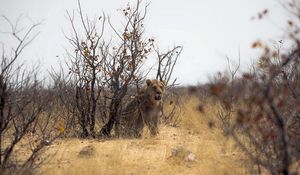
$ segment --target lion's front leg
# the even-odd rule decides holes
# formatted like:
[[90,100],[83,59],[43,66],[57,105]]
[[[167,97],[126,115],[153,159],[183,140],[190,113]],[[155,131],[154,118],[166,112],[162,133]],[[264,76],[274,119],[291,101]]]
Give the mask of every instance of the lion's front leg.
[[145,123],[148,127],[152,136],[154,136],[158,134],[158,116],[156,115],[147,115],[144,120],[145,120]]

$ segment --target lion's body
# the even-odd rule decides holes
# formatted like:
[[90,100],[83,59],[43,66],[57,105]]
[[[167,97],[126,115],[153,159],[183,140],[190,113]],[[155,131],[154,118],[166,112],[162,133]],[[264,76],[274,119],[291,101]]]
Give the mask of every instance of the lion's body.
[[147,86],[130,102],[128,104],[125,109],[120,116],[120,117],[116,124],[116,135],[120,137],[132,137],[136,138],[141,136],[145,124],[149,128],[151,135],[156,135],[158,132],[158,123],[162,108],[162,96],[165,91],[165,83],[157,80],[147,80]]

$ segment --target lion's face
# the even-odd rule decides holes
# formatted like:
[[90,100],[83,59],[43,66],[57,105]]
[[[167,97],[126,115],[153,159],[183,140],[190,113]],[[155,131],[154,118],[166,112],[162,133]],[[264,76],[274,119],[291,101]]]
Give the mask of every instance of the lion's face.
[[154,101],[158,101],[162,100],[162,98],[165,92],[166,87],[166,83],[165,81],[153,80],[149,80],[149,79],[146,81],[147,85],[147,92],[150,97],[151,100]]

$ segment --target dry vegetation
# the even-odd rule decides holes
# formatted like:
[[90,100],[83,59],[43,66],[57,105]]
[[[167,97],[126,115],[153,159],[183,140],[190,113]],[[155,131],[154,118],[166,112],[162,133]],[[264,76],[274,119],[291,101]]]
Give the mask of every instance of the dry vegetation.
[[[78,0],[78,10],[66,13],[72,30],[66,37],[73,49],[67,51],[66,62],[67,72],[61,65],[61,70],[51,72],[52,83],[46,85],[45,81],[38,78],[38,69],[29,70],[18,62],[22,52],[34,39],[39,33],[35,30],[41,23],[33,23],[27,28],[18,27],[20,17],[15,23],[4,17],[11,30],[6,33],[16,41],[16,46],[7,51],[3,44],[0,66],[0,174],[153,174],[282,174],[286,175],[299,173],[300,141],[300,88],[300,28],[298,24],[300,13],[300,2],[293,0],[284,6],[292,17],[287,24],[287,40],[292,44],[286,50],[282,50],[282,41],[274,48],[261,41],[253,42],[252,49],[261,49],[263,53],[251,70],[241,73],[239,69],[240,63],[235,68],[229,65],[227,74],[218,73],[210,83],[193,87],[176,87],[176,79],[171,76],[183,48],[178,45],[162,53],[153,38],[146,35],[144,25],[148,4],[143,4],[138,0],[135,6],[127,6],[121,10],[123,21],[121,29],[117,29],[105,14],[91,21],[84,13]],[[123,130],[133,129],[125,124],[134,118],[125,111],[132,99],[139,97],[152,98],[157,105],[155,109],[144,106],[145,112],[141,112],[140,104],[133,106],[139,125],[144,126],[145,118],[142,114],[147,114],[151,123],[160,116],[159,134],[151,133],[146,126],[141,139],[137,134],[130,139],[118,137],[115,131],[116,126],[125,112],[129,117],[123,117],[125,123]],[[147,81],[147,88],[151,88],[151,94],[143,88],[150,71],[155,77],[156,87]],[[105,26],[109,27],[113,40],[107,40],[103,37]],[[270,12],[264,9],[255,19],[262,19]],[[145,65],[150,58],[156,63],[146,70]],[[164,94],[162,90],[166,86],[168,93]]]

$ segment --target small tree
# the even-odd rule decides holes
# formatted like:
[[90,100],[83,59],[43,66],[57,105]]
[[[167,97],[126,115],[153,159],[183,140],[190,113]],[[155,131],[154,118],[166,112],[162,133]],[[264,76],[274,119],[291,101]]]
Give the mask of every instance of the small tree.
[[120,115],[121,107],[123,99],[127,93],[129,86],[134,87],[135,84],[138,89],[140,82],[143,78],[141,71],[141,69],[144,63],[151,51],[151,47],[153,46],[154,39],[144,37],[144,21],[147,13],[147,9],[148,5],[146,5],[144,10],[145,11],[141,12],[140,1],[138,0],[135,8],[129,6],[122,10],[126,22],[124,27],[121,31],[123,32],[118,32],[109,20],[109,25],[113,30],[120,40],[119,46],[112,47],[112,54],[108,55],[104,69],[106,70],[106,80],[108,80],[108,86],[112,92],[111,101],[109,107],[109,121],[101,128],[100,134],[104,136],[109,136],[114,125],[117,120],[117,116]]
[[[86,137],[90,135],[95,137],[95,125],[96,117],[97,101],[100,97],[100,95],[104,85],[102,80],[103,76],[103,72],[102,68],[106,57],[103,57],[101,50],[106,47],[105,43],[102,39],[104,31],[105,16],[104,15],[98,19],[93,20],[95,21],[90,21],[89,18],[85,18],[81,6],[80,1],[78,1],[79,13],[80,20],[84,35],[83,37],[80,37],[76,28],[74,14],[74,10],[72,14],[68,13],[68,18],[71,24],[73,31],[73,35],[67,38],[71,45],[73,46],[75,54],[68,52],[70,60],[68,64],[69,70],[75,80],[75,99],[77,110],[78,119],[81,127],[83,136]],[[100,31],[97,29],[98,21],[102,22],[100,29]]]

